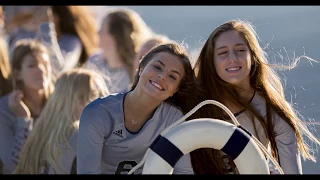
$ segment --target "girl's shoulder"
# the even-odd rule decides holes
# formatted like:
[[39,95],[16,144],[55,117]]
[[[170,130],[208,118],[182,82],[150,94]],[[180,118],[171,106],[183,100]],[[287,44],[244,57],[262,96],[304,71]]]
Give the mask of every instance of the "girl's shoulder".
[[103,97],[100,97],[96,99],[91,102],[85,107],[85,111],[90,112],[104,111],[112,112],[116,110],[116,111],[120,111],[118,110],[121,109],[123,100],[125,95],[125,93],[114,93]]
[[175,111],[180,111],[182,114],[182,112],[181,108],[177,106],[170,103],[168,103],[164,101],[158,106],[160,107],[167,110],[171,109]]
[[179,118],[183,116],[184,115],[182,111],[179,107],[176,106],[166,102],[162,102],[157,108],[158,116],[165,117],[172,117]]

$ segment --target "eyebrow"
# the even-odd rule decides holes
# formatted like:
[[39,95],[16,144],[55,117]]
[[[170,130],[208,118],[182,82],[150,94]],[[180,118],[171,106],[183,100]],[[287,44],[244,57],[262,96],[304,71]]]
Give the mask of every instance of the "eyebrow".
[[[165,67],[165,64],[161,61],[159,60],[155,60],[158,62],[163,66]],[[181,76],[179,72],[175,70],[173,70],[171,71],[179,75],[180,76]]]
[[[238,46],[247,45],[243,43],[239,43],[234,45],[234,46]],[[215,49],[218,50],[226,47],[228,46],[222,46],[218,48]]]

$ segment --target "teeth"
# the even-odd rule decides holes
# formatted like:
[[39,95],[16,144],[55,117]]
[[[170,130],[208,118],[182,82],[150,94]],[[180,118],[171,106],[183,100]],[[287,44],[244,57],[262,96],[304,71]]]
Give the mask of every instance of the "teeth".
[[226,70],[231,70],[232,71],[240,69],[240,67],[236,67],[238,68],[229,68]]
[[162,90],[163,90],[163,87],[158,84],[158,83],[151,81],[152,84],[158,88]]

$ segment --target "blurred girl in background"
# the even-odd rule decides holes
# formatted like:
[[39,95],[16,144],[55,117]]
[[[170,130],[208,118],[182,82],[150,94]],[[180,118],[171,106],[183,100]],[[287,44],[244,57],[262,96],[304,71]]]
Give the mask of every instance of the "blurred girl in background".
[[109,94],[103,79],[100,75],[91,70],[79,69],[74,69],[62,73],[57,80],[54,91],[43,110],[26,142],[24,147],[21,152],[21,157],[16,169],[15,174],[76,174],[76,160],[78,127],[80,115],[84,107],[89,103],[99,97],[105,96]]
[[39,42],[33,39],[24,39],[17,42],[15,47],[14,47],[12,59],[12,70],[13,92],[4,96],[0,100],[0,158],[3,164],[3,173],[12,173],[19,159],[20,150],[28,136],[29,132],[31,131],[36,120],[54,89],[51,70],[49,54],[46,47]]
[[115,9],[109,11],[102,23],[99,33],[100,47],[102,52],[90,57],[86,66],[87,68],[96,70],[102,74],[110,93],[121,92],[125,92],[129,90],[129,86],[133,81],[134,59],[142,44],[151,37],[152,37],[153,33],[136,11],[129,9]]

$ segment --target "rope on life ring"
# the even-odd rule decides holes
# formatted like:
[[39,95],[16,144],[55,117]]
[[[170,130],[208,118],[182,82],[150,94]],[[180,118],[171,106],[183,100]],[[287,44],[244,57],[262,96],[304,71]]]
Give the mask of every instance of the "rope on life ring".
[[[258,139],[255,137],[239,124],[232,112],[225,105],[213,100],[207,100],[200,103],[189,112],[173,124],[164,130],[157,138],[148,149],[141,162],[130,170],[128,174],[132,174],[137,169],[145,163],[143,169],[142,174],[172,174],[174,165],[185,154],[187,154],[196,149],[201,148],[212,148],[221,150],[232,158],[240,174],[270,174],[267,162],[263,153],[267,155],[282,175],[283,171],[277,162]],[[205,104],[213,104],[218,106],[224,110],[231,118],[234,124],[229,123],[218,119],[206,118],[195,119],[187,122],[183,121]]]

